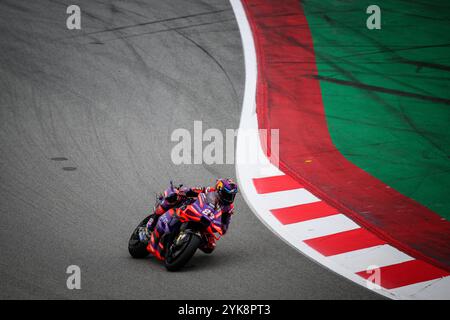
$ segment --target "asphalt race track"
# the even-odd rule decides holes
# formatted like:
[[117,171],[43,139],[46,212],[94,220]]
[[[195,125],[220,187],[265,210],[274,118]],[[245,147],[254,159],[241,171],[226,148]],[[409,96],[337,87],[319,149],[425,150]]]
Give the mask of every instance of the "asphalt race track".
[[[169,138],[174,129],[185,128],[193,132],[193,120],[203,120],[203,128],[238,128],[244,87],[244,61],[238,28],[229,1],[140,1],[77,1],[82,11],[82,30],[67,30],[66,25],[66,9],[70,1],[50,1],[0,0],[0,6],[0,254],[0,298],[171,299],[375,299],[381,297],[316,264],[287,245],[264,226],[249,209],[240,195],[236,202],[237,211],[228,235],[219,242],[217,250],[210,256],[199,252],[183,271],[171,274],[155,259],[134,260],[128,255],[127,242],[131,231],[153,205],[155,193],[167,186],[169,180],[190,185],[211,184],[217,176],[235,176],[234,165],[173,165],[170,155],[174,144]],[[81,267],[81,290],[68,290],[66,269],[70,264]]]

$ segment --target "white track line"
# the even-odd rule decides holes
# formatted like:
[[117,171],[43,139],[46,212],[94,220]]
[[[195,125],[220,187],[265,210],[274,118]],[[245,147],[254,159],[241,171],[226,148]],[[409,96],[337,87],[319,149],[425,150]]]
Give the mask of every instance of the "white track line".
[[400,296],[407,296],[413,299],[421,299],[448,300],[450,296],[450,277],[445,277],[445,278],[428,281],[414,284],[394,289],[391,291]]
[[[305,189],[301,188],[300,189],[296,189],[284,191],[270,193],[258,195],[258,207],[270,209],[275,209],[274,205],[276,202],[277,208],[281,208],[310,203],[316,202],[320,200]],[[256,195],[256,190],[254,194]]]
[[325,236],[355,229],[360,228],[358,225],[341,213],[334,215],[316,219],[306,221],[287,225],[284,226],[283,231],[288,238],[288,240],[292,240],[294,243],[314,238]]
[[349,252],[328,257],[333,261],[345,267],[349,270],[355,273],[364,270],[369,266],[374,265],[380,267],[391,265],[413,260],[413,258],[391,246],[386,244],[387,245],[382,245]]

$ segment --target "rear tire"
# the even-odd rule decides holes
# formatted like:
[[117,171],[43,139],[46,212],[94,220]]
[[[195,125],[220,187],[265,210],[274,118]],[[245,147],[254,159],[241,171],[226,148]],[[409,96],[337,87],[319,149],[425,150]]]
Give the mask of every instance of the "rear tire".
[[176,271],[182,268],[192,257],[202,242],[200,237],[193,233],[185,233],[190,238],[187,240],[187,244],[177,256],[172,261],[171,257],[165,257],[165,267],[170,271]]
[[129,240],[128,246],[128,250],[130,254],[133,258],[140,259],[147,257],[149,253],[146,248],[147,248],[147,243],[141,242],[139,238],[139,230],[140,228],[145,226],[149,220],[150,219],[150,215],[143,220],[141,222],[135,229],[132,234]]

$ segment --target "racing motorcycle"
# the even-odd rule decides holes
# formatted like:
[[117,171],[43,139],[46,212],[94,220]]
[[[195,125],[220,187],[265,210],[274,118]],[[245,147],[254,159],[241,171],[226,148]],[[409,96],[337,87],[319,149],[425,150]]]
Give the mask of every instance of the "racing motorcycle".
[[[223,234],[221,226],[221,216],[219,210],[211,203],[207,202],[204,194],[200,194],[197,198],[186,198],[182,200],[178,206],[169,210],[171,214],[175,214],[178,218],[180,222],[172,231],[166,224],[165,231],[160,240],[164,247],[162,254],[165,266],[170,271],[176,271],[182,268],[193,256],[199,247],[204,253],[210,253],[213,251],[207,247],[209,237],[213,237],[218,241]],[[149,215],[141,221],[132,234],[129,240],[128,248],[129,252],[133,258],[145,258],[149,253],[146,249],[148,242],[143,240],[141,235],[152,215]],[[156,206],[162,199],[162,195],[156,197]],[[163,223],[164,215],[159,218],[158,223]],[[155,226],[147,232],[153,232]],[[170,186],[173,188],[172,181]]]

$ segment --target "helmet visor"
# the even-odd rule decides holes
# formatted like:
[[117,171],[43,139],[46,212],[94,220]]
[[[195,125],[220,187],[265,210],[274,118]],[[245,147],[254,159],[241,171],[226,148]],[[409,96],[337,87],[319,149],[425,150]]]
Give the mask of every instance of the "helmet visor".
[[220,190],[219,194],[223,202],[227,203],[231,203],[234,201],[236,194],[236,192],[234,191],[229,191],[224,188]]

